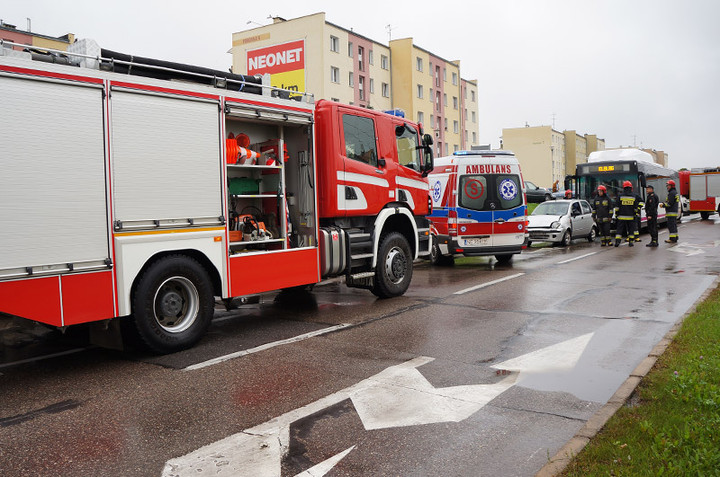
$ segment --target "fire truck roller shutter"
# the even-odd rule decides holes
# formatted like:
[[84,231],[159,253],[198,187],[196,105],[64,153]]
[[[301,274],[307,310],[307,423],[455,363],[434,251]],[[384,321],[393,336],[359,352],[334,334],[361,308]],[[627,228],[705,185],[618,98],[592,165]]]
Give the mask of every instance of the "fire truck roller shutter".
[[106,268],[105,260],[109,258],[103,122],[103,102],[101,85],[95,85],[25,78],[0,77],[0,100],[4,120],[0,143],[0,218],[0,277],[2,270],[60,264],[72,264],[77,268],[101,267]]
[[111,139],[113,170],[115,220],[124,223],[141,222],[150,220],[195,219],[195,224],[219,223],[219,217],[224,216],[221,199],[221,179],[219,117],[218,103],[214,101],[203,101],[177,97],[168,97],[114,89],[111,99],[112,114]]

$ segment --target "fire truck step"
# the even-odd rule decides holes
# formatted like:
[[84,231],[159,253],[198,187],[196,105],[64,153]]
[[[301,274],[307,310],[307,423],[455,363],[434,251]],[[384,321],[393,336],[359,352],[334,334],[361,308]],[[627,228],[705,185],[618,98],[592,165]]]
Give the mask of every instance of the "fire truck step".
[[375,255],[372,253],[366,253],[364,254],[359,254],[351,255],[351,260],[359,260],[364,259],[371,258]]
[[360,272],[362,273],[357,273],[349,276],[353,279],[359,279],[370,278],[374,276],[376,272]]

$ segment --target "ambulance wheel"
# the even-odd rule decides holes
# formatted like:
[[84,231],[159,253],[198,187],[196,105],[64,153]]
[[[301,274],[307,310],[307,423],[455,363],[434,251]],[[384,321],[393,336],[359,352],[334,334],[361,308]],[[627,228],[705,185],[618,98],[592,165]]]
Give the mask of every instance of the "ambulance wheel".
[[512,254],[502,254],[500,255],[495,255],[495,257],[498,263],[502,265],[507,264],[512,260],[513,256]]
[[179,255],[172,255],[163,258],[150,265],[141,276],[135,288],[132,299],[133,318],[135,335],[140,346],[158,354],[171,353],[191,347],[201,339],[209,326],[213,315],[214,305],[213,289],[207,271],[194,259]]
[[381,298],[395,297],[404,294],[409,286],[412,277],[413,267],[413,260],[407,238],[398,232],[391,232],[381,237],[378,253],[378,259],[375,274],[375,278],[372,293]]
[[454,264],[454,257],[451,255],[443,255],[440,250],[437,242],[437,238],[433,237],[433,243],[431,248],[430,259],[431,264],[439,266],[449,266]]
[[571,241],[571,232],[570,230],[566,230],[564,234],[560,243],[561,246],[566,246],[570,245]]
[[701,218],[703,220],[708,220],[710,215],[710,213],[706,211],[702,211],[704,212],[700,212]]

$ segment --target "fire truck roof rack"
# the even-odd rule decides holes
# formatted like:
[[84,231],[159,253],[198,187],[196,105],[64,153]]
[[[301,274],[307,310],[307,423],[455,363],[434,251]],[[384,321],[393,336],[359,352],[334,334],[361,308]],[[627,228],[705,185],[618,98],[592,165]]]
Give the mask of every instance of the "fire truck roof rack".
[[125,54],[106,49],[100,49],[93,40],[81,40],[75,43],[81,46],[74,48],[72,44],[68,51],[33,47],[23,44],[0,39],[0,57],[6,46],[22,47],[32,60],[76,66],[82,66],[119,73],[173,81],[182,81],[208,85],[218,88],[256,94],[261,94],[311,103],[315,101],[312,94],[288,90],[271,86],[266,75],[250,76],[179,63]]

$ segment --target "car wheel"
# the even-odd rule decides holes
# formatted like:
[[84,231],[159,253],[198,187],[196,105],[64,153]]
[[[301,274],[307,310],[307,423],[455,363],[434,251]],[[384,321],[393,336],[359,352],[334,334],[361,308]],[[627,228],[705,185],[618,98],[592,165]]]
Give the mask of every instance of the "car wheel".
[[590,243],[594,242],[595,239],[597,235],[597,231],[595,226],[594,225],[591,229],[591,231],[587,238]]
[[544,199],[546,201],[552,200],[553,198],[554,197],[550,194],[545,194]]
[[570,245],[571,241],[571,232],[568,228],[564,234],[560,243],[561,246],[566,246]]

